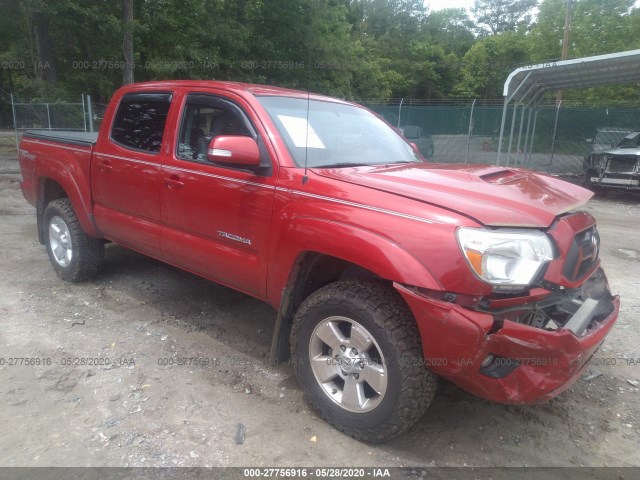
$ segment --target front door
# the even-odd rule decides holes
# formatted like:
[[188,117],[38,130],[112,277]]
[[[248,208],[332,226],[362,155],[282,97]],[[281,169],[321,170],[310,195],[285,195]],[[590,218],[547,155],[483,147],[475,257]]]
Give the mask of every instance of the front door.
[[262,138],[256,126],[239,104],[221,96],[197,93],[184,97],[177,141],[172,156],[167,158],[161,169],[163,222],[162,249],[165,260],[226,285],[259,297],[265,297],[268,242],[275,188],[275,178],[270,159],[262,144],[262,167],[255,172],[213,163],[207,159],[207,148],[212,138],[219,135],[235,135],[252,136],[261,146]]

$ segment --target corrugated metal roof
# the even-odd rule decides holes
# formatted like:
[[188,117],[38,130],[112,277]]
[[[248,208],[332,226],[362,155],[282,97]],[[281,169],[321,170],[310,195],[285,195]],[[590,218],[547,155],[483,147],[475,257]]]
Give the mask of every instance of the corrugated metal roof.
[[538,64],[519,68],[511,73],[504,84],[503,94],[509,102],[524,104],[541,99],[544,93],[553,91],[616,84],[632,83],[640,80],[640,50],[627,51],[590,57]]

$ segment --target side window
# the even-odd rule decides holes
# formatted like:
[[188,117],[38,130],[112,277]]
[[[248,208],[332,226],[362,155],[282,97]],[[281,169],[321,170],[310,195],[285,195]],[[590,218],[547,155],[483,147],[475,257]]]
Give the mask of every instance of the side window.
[[171,101],[171,94],[142,93],[125,95],[121,101],[112,127],[111,138],[118,143],[125,147],[154,153],[160,151],[164,130]]
[[207,149],[211,140],[217,136],[224,135],[253,136],[239,114],[230,108],[226,108],[222,105],[214,105],[208,102],[204,103],[188,103],[184,111],[181,124],[177,153],[179,159],[207,162]]

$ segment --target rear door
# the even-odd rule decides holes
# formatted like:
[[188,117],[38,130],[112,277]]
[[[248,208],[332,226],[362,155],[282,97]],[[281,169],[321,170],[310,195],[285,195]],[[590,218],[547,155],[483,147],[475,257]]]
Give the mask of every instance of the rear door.
[[[264,298],[266,291],[266,276],[269,235],[276,180],[273,164],[263,142],[264,135],[257,120],[246,105],[223,94],[191,93],[183,97],[176,145],[162,166],[162,206],[164,227],[162,235],[163,257],[172,263],[237,289]],[[211,139],[219,135],[233,135],[250,136],[257,141],[261,152],[263,168],[253,171],[213,163],[207,159],[207,148]]]
[[145,253],[158,257],[161,253],[160,244],[161,218],[160,167],[166,154],[167,136],[165,132],[173,96],[172,92],[163,91],[153,92],[146,91],[124,95],[119,103],[109,135],[101,135],[95,149],[91,169],[91,174],[95,221],[100,229],[108,238]]

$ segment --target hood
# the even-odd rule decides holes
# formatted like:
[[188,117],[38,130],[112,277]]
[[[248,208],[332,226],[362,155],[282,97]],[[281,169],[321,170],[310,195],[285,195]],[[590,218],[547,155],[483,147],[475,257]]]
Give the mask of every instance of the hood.
[[380,166],[326,169],[313,169],[318,175],[371,188],[448,209],[472,218],[482,224],[489,226],[532,227],[545,228],[551,225],[556,216],[572,210],[587,202],[593,193],[583,188],[555,178],[525,170],[493,166],[437,164],[404,164],[396,166]]
[[638,156],[640,156],[640,147],[625,147],[621,148],[616,147],[612,148],[593,151],[592,154],[600,155],[604,154],[611,155]]

